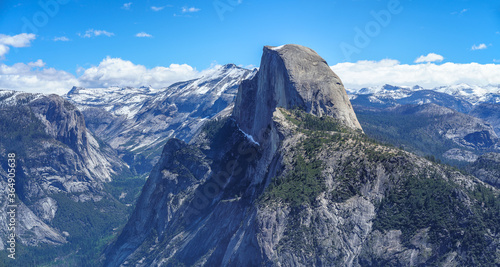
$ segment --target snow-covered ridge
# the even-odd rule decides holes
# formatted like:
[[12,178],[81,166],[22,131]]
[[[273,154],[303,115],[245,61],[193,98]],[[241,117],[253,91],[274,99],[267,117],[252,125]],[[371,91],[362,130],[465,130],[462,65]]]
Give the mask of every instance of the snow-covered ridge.
[[[203,72],[199,78],[175,83],[160,89],[149,87],[134,88],[130,87],[121,88],[117,87],[103,88],[73,88],[65,97],[79,108],[84,113],[88,127],[102,140],[108,143],[112,147],[121,151],[153,151],[162,146],[168,138],[175,137],[188,142],[206,120],[216,117],[221,112],[225,114],[231,112],[226,109],[233,104],[239,85],[243,80],[252,78],[257,71],[239,67],[233,64],[215,67]],[[156,156],[151,156],[152,163]]]
[[468,101],[473,104],[476,104],[484,102],[496,103],[500,103],[500,85],[494,85],[482,86],[463,84],[457,84],[459,85],[445,86],[432,89],[438,92],[445,93],[457,97],[461,98]]
[[150,87],[144,87],[136,88],[128,87],[122,88],[118,87],[100,88],[86,88],[74,87],[64,97],[77,105],[81,109],[83,110],[89,107],[98,107],[103,109],[116,115],[124,115],[127,117],[133,117],[140,109],[144,101],[161,91]]
[[179,97],[186,98],[199,96],[209,94],[219,96],[228,89],[238,84],[241,80],[249,78],[248,70],[232,64],[218,66],[205,72],[200,78],[176,83],[164,88],[156,89],[150,86],[137,88],[130,87],[88,88],[75,87],[69,92],[64,97],[74,103],[82,110],[91,107],[101,108],[115,115],[130,118],[136,116],[143,106],[148,100],[157,101],[161,101],[168,97]]
[[494,103],[500,103],[500,85],[492,85],[484,86],[461,84],[431,88],[425,88],[418,86],[392,86],[387,84],[382,86],[376,86],[358,89],[346,89],[350,99],[352,100],[356,99],[359,95],[374,95],[370,99],[377,101],[378,98],[383,98],[402,99],[411,96],[414,92],[424,90],[429,90],[450,95],[466,101],[474,105],[485,102]]
[[282,45],[280,46],[269,48],[272,50],[277,51],[284,47],[286,45]]
[[12,106],[17,104],[21,102],[25,103],[33,101],[40,98],[44,96],[44,94],[38,93],[35,94],[31,93],[25,93],[27,92],[8,90],[0,89],[0,107],[3,106]]
[[[236,84],[242,80],[237,78],[243,78],[244,75],[248,70],[238,67],[233,64],[229,64],[227,65],[219,66],[206,72],[204,75],[194,81],[194,82],[178,91],[171,91],[169,96],[176,94],[180,96],[186,96],[193,93],[199,95],[207,94],[206,93],[213,88],[217,88],[216,95],[219,95],[223,92],[228,88]],[[216,86],[220,84],[224,85],[222,87]],[[214,80],[216,80],[214,85]],[[226,82],[230,81],[230,83]]]

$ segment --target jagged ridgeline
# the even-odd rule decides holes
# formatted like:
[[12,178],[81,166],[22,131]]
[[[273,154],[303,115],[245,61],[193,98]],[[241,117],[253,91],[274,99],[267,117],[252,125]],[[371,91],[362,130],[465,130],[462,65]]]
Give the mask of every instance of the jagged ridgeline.
[[[46,266],[49,262],[55,266],[95,266],[98,256],[105,245],[116,233],[118,227],[123,226],[131,209],[130,205],[143,182],[131,176],[126,165],[109,146],[97,139],[87,130],[82,113],[71,103],[56,95],[33,94],[0,90],[0,190],[0,266]],[[8,239],[11,231],[7,204],[17,204],[15,229],[16,239],[16,247],[15,260],[7,257]],[[7,158],[10,153],[16,154],[15,188],[17,197],[13,203],[8,202],[7,194],[8,190]],[[131,196],[119,198],[122,192]]]
[[205,124],[197,135],[188,143],[175,139],[168,141],[139,198],[135,209],[125,228],[101,258],[105,266],[429,266],[497,266],[500,262],[500,203],[498,190],[453,168],[438,164],[393,147],[379,144],[364,135],[339,77],[334,74],[323,59],[310,49],[299,45],[286,45],[279,47],[265,47],[258,73],[240,85],[232,116],[220,117]]

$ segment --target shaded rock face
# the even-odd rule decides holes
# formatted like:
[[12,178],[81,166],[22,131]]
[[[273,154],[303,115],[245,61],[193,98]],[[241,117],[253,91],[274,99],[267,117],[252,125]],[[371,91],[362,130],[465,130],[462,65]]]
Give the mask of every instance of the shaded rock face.
[[470,115],[480,118],[487,122],[491,124],[498,136],[499,134],[500,136],[500,103],[482,103],[478,105],[474,107],[474,108],[470,113]]
[[[106,193],[103,188],[105,183],[111,181],[112,177],[116,175],[127,173],[127,166],[110,147],[99,143],[87,129],[83,115],[73,104],[56,95],[31,94],[12,91],[8,92],[2,91],[0,103],[0,120],[2,124],[0,131],[0,158],[1,162],[0,181],[0,186],[5,192],[7,178],[5,162],[7,153],[15,153],[17,159],[16,182],[16,192],[19,199],[19,222],[18,235],[21,243],[30,246],[37,246],[41,244],[59,245],[67,242],[66,238],[62,235],[58,225],[52,223],[61,206],[55,199],[53,195],[63,195],[75,202],[100,201]],[[2,219],[0,223],[0,238],[4,238],[7,234],[6,220]],[[4,195],[2,195],[0,218],[6,218]]]
[[[310,50],[296,45],[273,49],[264,48],[263,63],[256,78],[245,82],[241,85],[233,116],[208,122],[189,144],[175,139],[169,140],[163,150],[162,156],[144,187],[134,212],[118,239],[108,248],[103,258],[104,266],[384,266],[414,266],[437,265],[456,266],[476,263],[472,250],[455,244],[464,244],[464,233],[469,232],[468,221],[481,218],[475,217],[476,203],[469,194],[482,184],[478,180],[398,149],[377,144],[365,137],[348,117],[335,117],[335,105],[322,107],[325,100],[307,96],[307,91],[299,90],[290,84],[306,84],[303,80],[283,75],[283,71],[309,66],[303,65],[285,67],[283,56],[277,52],[283,49],[297,49],[309,56]],[[479,256],[482,262],[495,261],[495,252],[499,247],[497,226],[489,221],[478,234],[485,252]],[[434,221],[437,208],[441,218],[450,218],[446,229],[431,226],[442,223]],[[407,205],[410,190],[412,196],[425,195],[417,205]],[[417,210],[422,218],[406,220]],[[438,203],[429,207],[425,206],[429,201]],[[347,101],[336,106],[350,106]],[[456,235],[449,232],[453,229],[459,229]],[[327,114],[336,118],[315,116]],[[290,110],[297,106],[303,110]]]
[[500,188],[500,153],[488,153],[479,157],[471,166],[471,171],[475,176],[481,180],[498,188]]
[[[362,138],[359,133],[343,134],[336,132],[328,133],[339,137],[323,143],[330,137],[321,137],[322,145],[305,154],[304,145],[319,137],[313,133],[310,137],[285,117],[290,112],[279,109],[273,114],[273,125],[282,144],[274,151],[269,141],[259,146],[248,140],[232,120],[221,121],[222,129],[212,136],[203,131],[191,145],[172,138],[167,144],[161,159],[144,188],[133,215],[117,240],[108,250],[105,256],[105,266],[174,266],[179,263],[188,266],[382,266],[386,265],[401,266],[435,265],[460,266],[473,264],[470,249],[451,246],[463,242],[468,222],[476,219],[474,213],[477,206],[467,190],[475,191],[479,185],[477,180],[453,170],[444,168],[406,152],[376,144]],[[447,205],[438,211],[461,227],[457,234],[449,235],[451,229],[431,228],[435,215],[424,216],[418,225],[413,225],[413,216],[408,224],[402,223],[409,215],[405,213],[398,214],[400,209],[411,209],[411,205],[402,205],[398,202],[392,202],[395,195],[412,190],[419,191],[427,182],[430,198],[437,198],[438,205]],[[293,205],[287,199],[307,190],[308,184],[296,184],[275,194],[284,197],[270,198],[275,187],[298,168],[296,164],[299,155],[309,160],[322,160],[324,168],[313,178],[325,183],[313,199]],[[484,253],[488,259],[495,258],[494,251],[500,247],[494,228],[489,223],[481,239],[488,248]],[[390,211],[379,212],[381,202],[386,207],[397,207]],[[448,186],[431,189],[434,183]],[[407,187],[407,183],[415,183],[415,187]],[[423,208],[420,212],[434,212]],[[431,219],[431,224],[425,223],[426,219]],[[385,225],[394,221],[394,225]]]
[[253,136],[258,140],[263,140],[265,130],[269,127],[273,113],[278,106],[289,109],[300,108],[309,113],[319,116],[327,115],[335,118],[349,128],[361,130],[361,127],[352,108],[340,78],[332,71],[324,59],[311,49],[298,45],[285,45],[280,47],[264,47],[260,68],[256,76],[251,80],[245,81],[240,85],[233,114],[237,122],[243,130]]
[[225,109],[231,109],[241,81],[253,77],[256,71],[241,68],[233,64],[227,64],[208,71],[200,78],[176,83],[161,89],[154,89],[149,87],[133,88],[101,88],[95,89],[73,88],[65,97],[79,108],[84,115],[87,126],[98,138],[110,144],[131,167],[138,174],[148,174],[161,156],[161,149],[168,139],[174,137],[188,142],[197,132],[207,119],[212,119],[220,113],[230,113]]
[[47,126],[46,130],[48,134],[52,136],[57,140],[77,151],[83,151],[88,144],[87,135],[84,117],[83,117],[82,113],[71,104],[60,97],[56,95],[49,95],[49,96],[38,99],[32,102],[30,105],[34,113],[38,115]]

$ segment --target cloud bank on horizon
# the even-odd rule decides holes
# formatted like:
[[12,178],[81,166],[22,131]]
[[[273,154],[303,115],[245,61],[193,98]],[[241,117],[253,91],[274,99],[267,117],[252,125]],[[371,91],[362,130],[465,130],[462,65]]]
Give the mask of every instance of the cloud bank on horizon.
[[430,89],[441,86],[454,85],[464,83],[471,85],[485,86],[488,85],[500,85],[500,64],[456,63],[448,62],[441,64],[432,63],[432,62],[441,61],[443,57],[435,54],[429,56],[421,56],[414,62],[426,64],[401,64],[398,60],[390,59],[386,59],[378,61],[360,61],[353,63],[340,63],[330,67],[340,77],[346,88],[359,89],[366,87],[377,86],[388,84],[399,86],[413,86],[418,85]]
[[[200,71],[186,64],[171,64],[167,67],[158,67],[150,68],[119,58],[107,57],[101,61],[99,65],[88,68],[79,68],[77,76],[67,72],[48,67],[42,60],[25,64],[17,63],[11,66],[0,64],[0,89],[6,89],[40,93],[48,93],[65,94],[74,86],[78,86],[90,88],[101,88],[114,86],[123,87],[129,86],[133,87],[148,86],[155,88],[161,88],[166,87],[174,83],[199,77],[218,66],[213,66],[209,69]],[[352,89],[389,84],[399,86],[410,86],[419,85],[425,88],[432,88],[463,83],[482,86],[500,84],[500,64],[480,64],[476,63],[462,64],[449,62],[442,64],[429,63],[421,64],[402,64],[398,61],[393,59],[386,59],[379,61],[364,61],[340,63],[330,67],[340,77],[346,88]]]
[[[171,64],[167,67],[161,66],[150,68],[120,58],[107,56],[98,65],[87,68],[78,68],[77,75],[50,67],[41,59],[34,62],[24,63],[16,63],[11,66],[0,62],[0,89],[15,90],[36,93],[48,93],[65,94],[74,86],[78,86],[90,88],[101,88],[114,86],[123,87],[129,86],[133,87],[148,86],[155,88],[164,88],[176,82],[192,79],[203,75],[218,65],[201,71],[187,64]],[[396,59],[385,59],[378,61],[363,60],[355,62],[344,62],[331,66],[332,70],[340,76],[346,88],[353,89],[389,84],[399,86],[412,86],[417,85],[428,88],[464,83],[481,86],[490,85],[500,85],[500,64],[457,63],[449,62],[438,64],[444,60],[444,56],[434,53],[430,53],[422,55],[413,60],[415,64],[402,64]],[[0,34],[0,58],[4,57],[9,51],[11,47],[20,48],[30,46],[31,42],[36,39],[36,35],[23,33],[12,36]],[[112,36],[112,33],[100,30],[88,30],[83,37],[100,36],[98,35]],[[142,31],[135,36],[139,37],[153,37]],[[70,40],[61,38],[61,42]]]

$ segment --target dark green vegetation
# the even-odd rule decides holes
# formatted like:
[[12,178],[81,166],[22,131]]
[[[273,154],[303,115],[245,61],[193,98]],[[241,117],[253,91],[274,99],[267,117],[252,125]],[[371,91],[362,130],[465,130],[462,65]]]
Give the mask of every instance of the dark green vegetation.
[[370,137],[384,143],[391,144],[395,146],[414,153],[420,156],[429,156],[451,165],[459,167],[464,166],[463,162],[447,159],[443,157],[443,153],[453,148],[457,148],[474,151],[473,150],[462,147],[438,133],[438,129],[432,127],[438,127],[439,123],[443,123],[447,122],[447,117],[436,117],[386,111],[377,111],[358,109],[356,113],[365,133]]
[[[105,246],[119,231],[125,224],[142,187],[144,180],[137,177],[131,177],[129,172],[125,171],[114,177],[112,182],[104,184],[104,191],[96,194],[102,193],[103,198],[99,201],[76,202],[71,198],[78,195],[73,195],[62,193],[47,195],[57,201],[57,210],[55,218],[51,221],[46,223],[60,233],[68,232],[67,243],[55,246],[42,244],[36,247],[22,245],[21,240],[17,241],[16,261],[8,259],[6,251],[0,251],[0,266],[98,266],[97,260]],[[60,164],[61,172],[71,168],[71,163],[66,162],[58,147],[69,147],[46,133],[46,127],[34,113],[29,105],[20,103],[19,105],[0,108],[0,149],[5,149],[8,153],[15,152],[18,166],[16,176],[16,191],[19,199],[30,208],[39,199],[29,196],[27,189],[31,182],[36,184],[36,179],[43,179],[21,170],[30,170],[39,166],[50,166],[57,168],[54,163]],[[0,163],[6,171],[6,153],[0,156]],[[54,145],[47,148],[41,148],[42,141]],[[66,110],[75,108],[68,103],[64,102]],[[42,157],[36,156],[43,149],[46,156]]]
[[[454,168],[439,163],[439,159],[429,156],[433,164],[416,167],[415,162],[409,161],[406,153],[397,149],[385,146],[360,134],[351,132],[334,125],[335,121],[329,121],[296,111],[290,112],[284,111],[285,117],[300,128],[296,130],[307,135],[294,149],[292,166],[288,167],[289,171],[275,178],[261,198],[261,203],[268,203],[280,200],[291,206],[291,224],[287,226],[284,237],[279,244],[279,249],[291,249],[295,251],[305,251],[314,255],[317,238],[313,227],[307,227],[299,223],[303,215],[301,206],[313,207],[318,204],[314,201],[323,191],[333,202],[342,203],[353,197],[362,196],[362,186],[374,182],[374,168],[379,165],[388,173],[390,186],[381,202],[376,203],[376,216],[373,222],[373,230],[378,230],[384,233],[390,230],[398,230],[402,231],[401,242],[406,249],[416,248],[411,241],[418,232],[426,231],[433,251],[426,264],[438,265],[444,261],[443,255],[455,251],[459,253],[458,261],[465,266],[498,266],[499,262],[494,247],[498,247],[498,241],[494,238],[500,234],[500,200],[498,192],[479,183],[468,189],[449,178],[462,174]],[[333,178],[333,189],[328,189],[325,185],[326,166],[321,157],[325,151],[333,152],[342,151],[345,158],[337,163]],[[381,259],[372,259],[368,262],[378,266],[391,265]],[[410,121],[405,127],[416,129],[423,124]],[[384,130],[391,131],[390,125]]]
[[[475,163],[474,161],[473,167],[477,169],[484,169],[488,170],[492,172],[499,173],[500,175],[500,166],[499,162],[488,158],[488,155],[484,155],[486,156],[480,157]],[[491,158],[491,153],[490,156]]]
[[264,202],[280,199],[295,206],[299,206],[304,204],[313,205],[316,197],[326,190],[323,172],[325,168],[325,164],[318,154],[327,147],[334,152],[353,148],[347,142],[351,140],[364,147],[363,153],[367,160],[360,163],[356,159],[357,155],[352,155],[342,163],[341,170],[335,177],[335,185],[334,190],[330,192],[332,199],[336,202],[342,202],[360,193],[362,185],[369,180],[367,173],[363,173],[363,168],[371,162],[377,162],[386,161],[396,155],[389,153],[381,153],[373,148],[381,144],[376,141],[367,137],[361,133],[350,130],[344,127],[333,118],[328,116],[318,117],[296,109],[291,111],[281,110],[287,119],[298,127],[297,131],[307,136],[294,149],[293,162],[289,172],[274,179],[260,200]]
[[126,204],[133,205],[139,196],[142,188],[145,182],[145,180],[141,177],[135,176],[131,177],[127,176],[115,176],[111,182],[104,184],[105,190],[110,193],[113,197],[121,202],[121,203]]
[[319,160],[313,160],[307,163],[300,154],[296,159],[293,170],[292,170],[283,177],[280,177],[273,179],[273,183],[269,186],[267,193],[263,197],[262,201],[268,201],[274,199],[280,199],[293,206],[297,206],[305,204],[311,205],[314,201],[319,193],[323,192],[326,189],[324,183],[321,179],[321,173],[324,164]]
[[60,231],[69,232],[68,243],[57,246],[41,245],[37,247],[29,247],[23,246],[18,241],[19,249],[16,254],[18,258],[14,261],[8,259],[5,252],[0,252],[0,262],[6,262],[9,264],[3,266],[98,266],[98,258],[106,245],[117,233],[126,222],[130,209],[123,204],[112,198],[106,197],[99,201],[89,201],[82,203],[71,200],[69,196],[61,193],[50,196],[58,202],[59,208],[51,224],[55,228]]
[[281,110],[286,118],[300,128],[297,130],[309,136],[297,145],[292,164],[293,166],[288,172],[277,177],[275,177],[261,198],[262,203],[272,201],[281,200],[295,207],[306,204],[312,205],[318,195],[326,190],[325,184],[321,174],[324,168],[324,162],[320,159],[318,159],[316,153],[324,144],[342,139],[341,135],[337,132],[347,132],[333,117],[317,117],[297,109],[289,111]]
[[36,145],[41,140],[45,140],[49,138],[45,131],[45,127],[41,121],[34,114],[28,106],[18,106],[16,107],[0,108],[0,141],[8,152],[16,152],[17,155],[21,157],[25,155],[27,148]]
[[[374,229],[383,231],[398,229],[402,231],[402,241],[405,246],[411,247],[410,240],[420,229],[428,229],[430,242],[436,246],[440,253],[444,254],[453,250],[468,251],[463,263],[468,266],[493,266],[497,256],[489,250],[493,240],[488,234],[488,230],[497,236],[500,232],[500,225],[498,219],[500,215],[500,199],[492,190],[478,184],[474,190],[470,190],[465,193],[453,182],[447,181],[433,173],[423,173],[419,174],[409,175],[402,185],[390,191],[378,207],[378,215],[373,225]],[[430,261],[436,263],[443,259],[435,257]],[[466,205],[470,200],[471,206]]]
[[342,126],[341,126],[335,118],[329,116],[325,116],[319,117],[309,114],[300,109],[297,108],[292,110],[287,110],[281,109],[286,118],[301,129],[303,130],[318,131],[328,131],[345,132],[349,131]]

